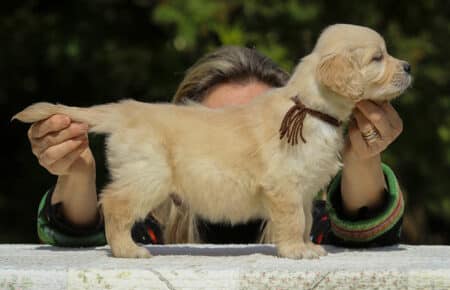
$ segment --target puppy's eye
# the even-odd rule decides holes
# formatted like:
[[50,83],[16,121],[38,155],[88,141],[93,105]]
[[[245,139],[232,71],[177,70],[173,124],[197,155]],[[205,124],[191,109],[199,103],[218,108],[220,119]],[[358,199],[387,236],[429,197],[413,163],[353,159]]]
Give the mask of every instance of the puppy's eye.
[[373,55],[372,60],[374,62],[379,62],[383,60],[383,54],[378,54],[374,56]]

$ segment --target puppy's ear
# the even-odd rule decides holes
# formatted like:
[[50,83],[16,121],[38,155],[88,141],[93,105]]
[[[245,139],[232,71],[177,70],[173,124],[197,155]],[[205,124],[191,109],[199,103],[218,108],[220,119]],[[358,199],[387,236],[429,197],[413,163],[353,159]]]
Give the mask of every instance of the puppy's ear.
[[340,54],[333,54],[322,58],[317,69],[317,76],[322,85],[334,92],[340,95],[349,97],[355,102],[361,99],[364,92],[362,81],[362,76],[355,66],[347,57]]

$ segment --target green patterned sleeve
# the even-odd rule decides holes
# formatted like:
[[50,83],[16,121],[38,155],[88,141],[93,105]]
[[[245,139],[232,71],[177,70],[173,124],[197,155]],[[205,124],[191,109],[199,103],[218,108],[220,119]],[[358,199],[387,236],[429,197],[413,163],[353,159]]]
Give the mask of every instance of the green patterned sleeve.
[[398,183],[395,175],[391,169],[386,165],[382,163],[382,168],[388,187],[385,193],[385,201],[383,206],[375,212],[358,216],[357,218],[350,218],[346,217],[342,210],[342,204],[340,188],[341,180],[341,171],[333,180],[329,188],[327,196],[327,210],[329,215],[332,235],[333,236],[332,243],[357,246],[398,244],[401,230],[401,223],[404,210],[404,200]]
[[56,246],[67,247],[88,247],[106,245],[106,240],[104,231],[102,226],[95,226],[95,228],[87,229],[78,229],[75,231],[70,229],[70,226],[62,225],[62,222],[57,220],[55,213],[54,215],[55,207],[50,203],[52,188],[44,195],[38,207],[37,228],[37,232],[40,242]]

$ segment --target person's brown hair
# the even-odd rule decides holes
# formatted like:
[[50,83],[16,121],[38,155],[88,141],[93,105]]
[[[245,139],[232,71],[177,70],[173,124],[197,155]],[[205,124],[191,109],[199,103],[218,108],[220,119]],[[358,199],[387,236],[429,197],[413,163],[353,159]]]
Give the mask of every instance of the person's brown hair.
[[[258,81],[266,84],[272,87],[281,87],[287,82],[289,75],[270,59],[253,49],[242,47],[230,46],[226,46],[206,55],[200,59],[187,71],[174,96],[172,102],[178,104],[182,104],[187,100],[198,102],[202,102],[205,97],[212,88],[218,84],[231,83],[240,83],[245,84],[254,81]],[[176,193],[173,193],[171,199],[163,203],[158,209],[153,212],[153,216],[161,223],[164,228],[164,243],[195,243],[200,241],[196,223],[196,218],[189,209],[188,205],[177,199]]]
[[230,46],[225,46],[202,57],[189,69],[188,69],[184,78],[180,84],[172,100],[175,103],[182,103],[186,99],[201,102],[211,88],[218,84],[229,83],[245,83],[253,81],[258,81],[266,84],[272,87],[281,87],[287,82],[289,75],[269,58],[263,55],[254,49],[242,47]]

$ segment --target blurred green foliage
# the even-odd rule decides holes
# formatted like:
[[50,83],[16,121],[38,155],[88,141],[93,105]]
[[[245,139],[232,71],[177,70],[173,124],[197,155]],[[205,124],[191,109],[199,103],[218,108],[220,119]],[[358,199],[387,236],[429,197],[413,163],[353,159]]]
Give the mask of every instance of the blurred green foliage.
[[[47,1],[27,0],[22,1],[1,1],[0,6],[0,83],[1,125],[4,132],[2,170],[6,176],[1,179],[0,194],[1,242],[38,242],[35,232],[36,212],[39,199],[56,180],[39,166],[31,153],[26,137],[27,125],[7,122],[13,114],[32,102],[43,100],[81,106],[109,102],[124,98],[133,98],[144,101],[169,101],[186,69],[205,53],[225,44],[230,44],[254,47],[273,59],[285,69],[291,72],[295,63],[312,49],[318,35],[327,25],[335,23],[350,23],[368,26],[378,31],[385,37],[390,53],[411,63],[415,80],[412,88],[393,103],[404,120],[404,132],[382,157],[397,173],[407,198],[407,213],[405,217],[405,243],[450,243],[450,88],[449,84],[450,70],[450,2],[444,0],[414,1],[298,1],[252,0],[240,1],[184,0],[162,1],[140,0],[129,1],[113,0]],[[91,144],[95,151],[103,151],[97,138],[92,138]]]

